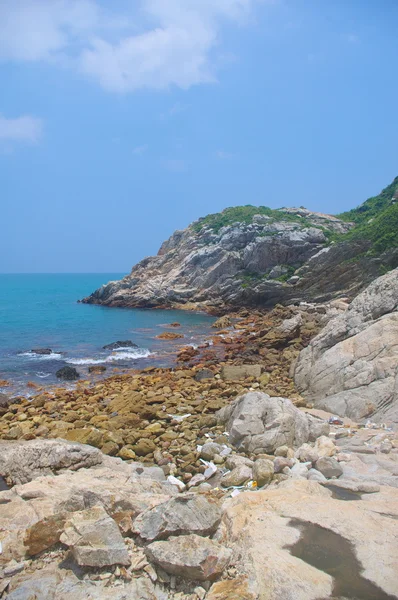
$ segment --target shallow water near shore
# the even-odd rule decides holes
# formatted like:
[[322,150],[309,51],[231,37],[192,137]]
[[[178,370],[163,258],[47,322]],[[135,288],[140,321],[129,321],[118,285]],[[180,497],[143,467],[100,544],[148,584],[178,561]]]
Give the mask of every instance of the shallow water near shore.
[[[103,365],[107,367],[106,376],[112,375],[115,368],[122,370],[152,366],[171,366],[176,348],[185,345],[198,344],[209,331],[214,318],[205,314],[171,310],[148,310],[111,308],[82,304],[76,302],[106,282],[123,277],[121,273],[100,274],[28,274],[0,275],[0,379],[6,379],[12,384],[8,387],[0,388],[0,392],[13,393],[28,393],[28,381],[41,386],[53,385],[59,382],[54,373],[65,365],[75,366],[84,378],[90,365]],[[179,322],[182,326],[171,330],[183,334],[184,338],[171,342],[155,339],[171,322]],[[131,340],[138,347],[130,348],[121,348],[115,351],[104,350],[103,346],[118,340]],[[45,356],[31,351],[37,348],[51,348],[53,352]]]

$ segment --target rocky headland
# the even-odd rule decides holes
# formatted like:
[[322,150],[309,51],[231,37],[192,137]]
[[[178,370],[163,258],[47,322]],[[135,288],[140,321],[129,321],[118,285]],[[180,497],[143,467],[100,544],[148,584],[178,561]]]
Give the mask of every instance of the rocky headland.
[[[181,344],[174,368],[150,368],[101,380],[80,380],[70,388],[41,389],[33,398],[0,396],[0,597],[12,600],[125,600],[316,600],[323,599],[398,600],[398,328],[398,268],[393,268],[396,246],[390,230],[380,229],[380,216],[393,223],[396,206],[390,187],[376,201],[380,214],[375,215],[373,198],[348,220],[294,209],[240,212],[239,223],[229,223],[230,214],[207,218],[174,235],[155,257],[138,264],[129,277],[100,289],[88,300],[115,306],[180,306],[225,312],[227,307],[235,307],[214,322],[214,333],[197,348]],[[356,260],[341,261],[342,251],[349,246]],[[324,272],[325,261],[334,256],[335,266]],[[355,237],[358,228],[369,237]],[[371,240],[376,222],[378,239]],[[170,336],[178,336],[178,323]]]
[[304,208],[286,208],[274,210],[266,207],[245,206],[226,209],[222,212],[199,219],[184,230],[176,231],[160,248],[157,256],[146,258],[134,266],[130,274],[119,281],[110,282],[91,294],[82,302],[121,307],[170,308],[200,309],[214,311],[229,311],[238,307],[272,307],[277,303],[288,304],[302,301],[323,302],[346,294],[352,298],[380,274],[398,266],[398,177],[378,197],[371,198],[358,208],[337,217],[310,211]]

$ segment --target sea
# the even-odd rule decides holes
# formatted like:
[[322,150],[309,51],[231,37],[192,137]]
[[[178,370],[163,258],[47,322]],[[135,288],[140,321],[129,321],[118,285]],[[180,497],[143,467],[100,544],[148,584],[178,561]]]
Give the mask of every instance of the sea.
[[[60,383],[55,374],[63,366],[74,366],[83,378],[88,377],[88,367],[92,365],[104,365],[107,369],[105,375],[153,366],[170,366],[174,363],[176,350],[182,346],[200,344],[209,333],[214,318],[204,313],[172,310],[153,310],[104,307],[77,303],[107,281],[120,279],[124,273],[96,273],[92,274],[0,274],[0,379],[10,382],[7,387],[0,387],[0,392],[29,395],[37,392],[35,386],[53,386]],[[157,335],[168,330],[182,333],[184,338],[172,342],[156,339]],[[133,342],[137,347],[124,347],[114,351],[102,349],[107,344],[127,340]],[[50,348],[53,353],[45,355],[34,352],[38,348]],[[174,321],[180,323],[181,327],[175,329],[167,326]]]

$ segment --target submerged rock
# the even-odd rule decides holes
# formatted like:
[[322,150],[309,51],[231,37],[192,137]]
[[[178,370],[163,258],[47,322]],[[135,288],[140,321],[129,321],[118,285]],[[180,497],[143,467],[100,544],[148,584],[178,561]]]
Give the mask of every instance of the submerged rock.
[[68,381],[72,381],[76,380],[80,378],[80,375],[76,369],[76,368],[68,366],[66,366],[56,371],[56,376],[60,379],[62,379]]
[[130,340],[125,340],[127,341],[117,341],[103,346],[103,349],[108,350],[116,350],[120,348],[137,348],[138,346]]

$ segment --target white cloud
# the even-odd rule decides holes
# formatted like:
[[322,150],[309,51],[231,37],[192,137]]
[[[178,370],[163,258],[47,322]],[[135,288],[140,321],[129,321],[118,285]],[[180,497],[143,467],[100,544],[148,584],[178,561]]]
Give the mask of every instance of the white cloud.
[[141,88],[166,89],[173,85],[185,89],[197,84],[214,82],[217,78],[217,52],[222,55],[220,47],[220,33],[223,21],[230,20],[245,24],[250,16],[254,6],[265,0],[143,0],[131,2],[127,14],[118,14],[112,2],[112,12],[105,13],[98,0],[0,0],[0,60],[29,61],[44,61],[71,65],[97,82],[105,89],[114,92],[131,92]]
[[357,34],[351,33],[350,34],[346,34],[344,37],[348,43],[353,44],[357,44],[360,40],[359,36]]
[[148,145],[147,144],[143,144],[145,145],[137,146],[134,148],[133,149],[133,153],[136,155],[141,155],[145,153],[148,149]]
[[27,115],[14,118],[6,118],[0,114],[0,141],[13,142],[37,143],[42,135],[43,124],[41,119]]

